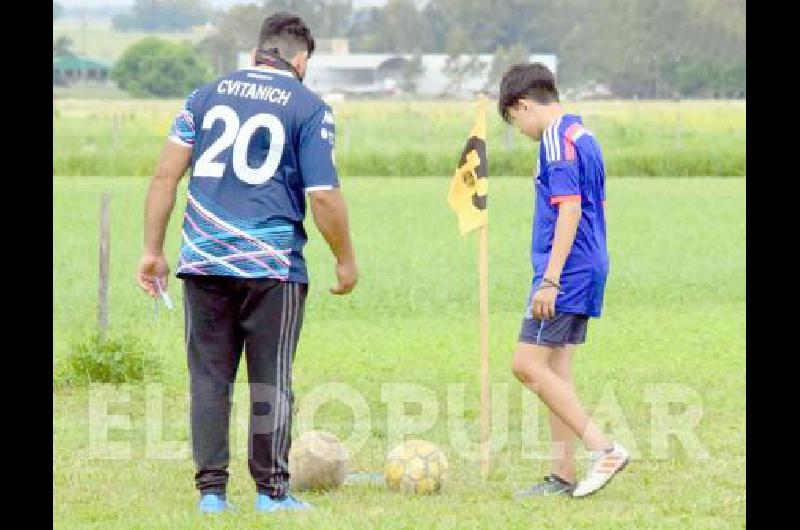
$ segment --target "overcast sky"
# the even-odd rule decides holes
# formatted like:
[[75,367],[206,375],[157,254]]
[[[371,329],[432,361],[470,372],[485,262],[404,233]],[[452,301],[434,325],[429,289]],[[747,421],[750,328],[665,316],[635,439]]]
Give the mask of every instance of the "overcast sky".
[[[135,0],[56,0],[65,7],[125,7],[133,4]],[[213,6],[222,8],[237,4],[260,3],[258,0],[208,0]],[[385,4],[387,0],[353,0],[354,7],[358,8]]]

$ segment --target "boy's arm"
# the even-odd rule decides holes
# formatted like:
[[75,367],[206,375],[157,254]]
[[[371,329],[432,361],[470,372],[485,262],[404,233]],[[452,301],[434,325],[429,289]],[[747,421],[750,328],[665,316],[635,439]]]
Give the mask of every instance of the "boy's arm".
[[[560,277],[566,260],[571,250],[582,214],[581,204],[580,200],[560,202],[558,208],[558,214],[552,248],[549,261],[543,278],[560,285]],[[542,282],[532,300],[532,317],[539,319],[551,319],[555,317],[555,300],[559,290],[547,282]]]

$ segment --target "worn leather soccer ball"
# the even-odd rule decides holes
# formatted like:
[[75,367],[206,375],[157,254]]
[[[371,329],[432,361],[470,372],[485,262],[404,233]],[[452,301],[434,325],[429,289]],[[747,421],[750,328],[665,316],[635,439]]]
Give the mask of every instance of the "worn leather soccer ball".
[[423,440],[408,440],[398,445],[388,454],[385,467],[385,478],[387,486],[393,490],[397,490],[407,493],[426,494],[437,493],[441,491],[444,485],[448,464],[447,460],[443,452],[433,443]]
[[308,431],[299,436],[297,440],[293,441],[289,457],[290,487],[295,491],[311,490],[324,491],[339,487],[344,481],[347,472],[349,457],[348,452],[335,435],[325,431]]

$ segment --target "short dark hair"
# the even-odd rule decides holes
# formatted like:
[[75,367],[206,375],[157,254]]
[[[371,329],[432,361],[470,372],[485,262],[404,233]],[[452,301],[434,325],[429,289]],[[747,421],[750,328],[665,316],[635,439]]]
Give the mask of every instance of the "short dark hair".
[[308,27],[300,16],[285,12],[279,12],[268,16],[263,22],[260,31],[258,49],[265,51],[274,50],[285,60],[290,61],[298,52],[307,51],[310,57],[315,48],[315,41]]
[[520,99],[529,98],[541,104],[547,104],[560,101],[555,82],[555,78],[551,71],[542,63],[521,63],[513,66],[505,73],[501,81],[498,103],[498,111],[506,122],[510,122],[509,109],[515,106]]

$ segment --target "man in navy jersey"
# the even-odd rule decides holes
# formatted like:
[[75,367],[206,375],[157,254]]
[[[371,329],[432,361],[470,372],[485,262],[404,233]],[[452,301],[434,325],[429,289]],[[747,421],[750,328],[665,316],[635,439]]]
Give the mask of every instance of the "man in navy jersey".
[[174,204],[177,185],[185,171],[191,167],[177,275],[183,282],[185,324],[191,400],[191,437],[201,512],[218,512],[230,508],[226,497],[229,457],[228,441],[232,390],[243,349],[246,357],[251,406],[248,463],[256,488],[256,511],[307,508],[288,492],[288,465],[293,397],[291,388],[292,362],[302,324],[308,277],[302,251],[307,239],[303,223],[306,212],[306,194],[316,224],[335,256],[338,285],[330,290],[335,296],[349,293],[357,282],[357,269],[349,232],[347,214],[334,161],[335,124],[331,108],[302,84],[308,58],[314,52],[314,39],[300,16],[278,12],[263,21],[257,48],[253,52],[253,66],[229,74],[192,91],[175,119],[146,198],[144,250],[138,269],[138,284],[153,298],[166,286],[169,268],[163,252],[164,235]]
[[[580,116],[564,113],[552,73],[541,63],[515,65],[505,74],[501,82],[498,110],[504,119],[516,125],[522,133],[539,142],[539,167],[536,177],[531,257],[533,278],[512,367],[517,378],[540,397],[549,408],[553,458],[551,475],[519,496],[568,494],[574,497],[584,497],[599,490],[628,463],[629,454],[621,445],[608,439],[591,420],[574,391],[571,372],[572,358],[578,344],[584,344],[589,317],[600,317],[609,262],[606,245],[605,197],[605,171],[600,146],[592,133],[584,127]],[[580,438],[591,453],[591,465],[585,478],[576,486],[574,451],[576,437]]]

